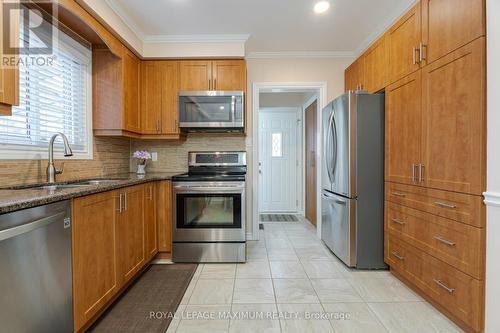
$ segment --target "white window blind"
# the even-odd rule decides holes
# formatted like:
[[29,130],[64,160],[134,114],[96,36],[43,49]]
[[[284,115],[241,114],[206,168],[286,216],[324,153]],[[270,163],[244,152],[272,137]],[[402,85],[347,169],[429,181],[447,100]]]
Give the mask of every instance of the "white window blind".
[[[47,40],[55,39],[53,47],[52,61],[27,61],[19,63],[20,99],[20,105],[12,108],[12,116],[6,117],[0,117],[0,144],[3,151],[25,149],[29,151],[46,151],[51,137],[55,132],[61,132],[66,135],[74,152],[87,153],[92,149],[91,144],[90,123],[91,107],[89,99],[91,92],[91,50],[75,40],[54,26],[52,31],[44,31],[42,36],[33,34],[21,24],[20,39],[20,46],[27,40],[32,48]],[[40,57],[40,55],[26,55],[26,59]],[[56,140],[56,148],[62,147],[61,140]]]

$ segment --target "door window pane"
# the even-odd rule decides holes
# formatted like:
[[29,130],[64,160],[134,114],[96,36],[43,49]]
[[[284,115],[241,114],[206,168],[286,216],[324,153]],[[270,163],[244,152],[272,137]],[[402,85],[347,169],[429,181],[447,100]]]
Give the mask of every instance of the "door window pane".
[[282,151],[282,133],[272,133],[272,157],[281,157],[283,156]]

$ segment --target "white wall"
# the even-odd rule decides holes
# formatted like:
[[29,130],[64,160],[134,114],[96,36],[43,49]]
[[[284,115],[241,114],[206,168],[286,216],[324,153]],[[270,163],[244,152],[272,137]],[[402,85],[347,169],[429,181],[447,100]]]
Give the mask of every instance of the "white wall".
[[487,234],[486,269],[486,320],[485,333],[491,333],[500,332],[500,217],[500,150],[498,146],[500,139],[500,99],[498,93],[500,86],[500,65],[498,61],[500,57],[500,22],[499,18],[500,8],[500,0],[487,0],[487,47],[488,51],[487,58],[487,88],[488,92],[487,99],[487,127],[488,131],[487,138],[488,145],[487,154],[487,193],[485,194],[487,206]]
[[253,158],[252,154],[253,146],[257,141],[253,136],[252,117],[251,113],[253,109],[252,100],[252,88],[254,83],[274,82],[279,83],[304,82],[327,82],[327,100],[330,100],[343,93],[344,89],[344,70],[354,60],[351,58],[289,58],[281,59],[247,59],[247,74],[248,78],[247,101],[247,132],[246,145],[248,170],[247,175],[247,232],[252,232],[253,212],[253,194],[252,190],[253,178]]

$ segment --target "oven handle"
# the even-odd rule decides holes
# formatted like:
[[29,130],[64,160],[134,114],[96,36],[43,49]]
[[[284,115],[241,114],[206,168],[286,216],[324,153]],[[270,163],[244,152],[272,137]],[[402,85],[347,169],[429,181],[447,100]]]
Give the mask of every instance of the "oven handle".
[[174,186],[174,192],[177,193],[205,193],[210,194],[225,193],[229,193],[242,194],[244,191],[244,187],[236,187],[238,186],[230,187],[201,187],[181,186]]

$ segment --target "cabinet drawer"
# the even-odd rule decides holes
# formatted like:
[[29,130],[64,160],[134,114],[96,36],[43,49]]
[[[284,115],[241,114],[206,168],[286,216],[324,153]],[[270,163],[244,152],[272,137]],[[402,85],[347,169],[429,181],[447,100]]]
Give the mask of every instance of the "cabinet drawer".
[[410,244],[431,255],[480,280],[483,278],[484,231],[484,229],[478,228],[410,208],[389,202],[385,203],[385,227],[387,231],[398,235],[401,239]]
[[385,200],[394,203],[424,211],[439,216],[444,217],[480,228],[484,227],[485,219],[485,210],[481,195],[477,196],[452,192],[430,189],[416,186],[385,182]]
[[386,232],[385,237],[385,241],[384,254],[385,262],[393,269],[395,268],[399,270],[405,270],[405,264],[406,252],[404,246],[398,238],[389,236],[389,232]]
[[[473,278],[457,270],[451,266],[409,245],[401,240],[398,245],[404,247],[405,257],[404,259],[405,263],[403,267],[399,266],[394,267],[395,271],[397,272],[420,289],[425,294],[443,307],[458,320],[469,326],[475,331],[481,331],[483,319],[483,310],[484,286],[482,281]],[[392,240],[393,235],[389,233],[389,243],[393,242],[395,243],[399,240],[396,236],[396,241]]]

